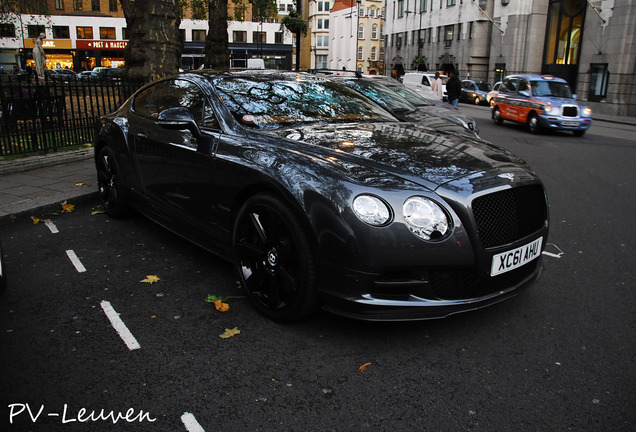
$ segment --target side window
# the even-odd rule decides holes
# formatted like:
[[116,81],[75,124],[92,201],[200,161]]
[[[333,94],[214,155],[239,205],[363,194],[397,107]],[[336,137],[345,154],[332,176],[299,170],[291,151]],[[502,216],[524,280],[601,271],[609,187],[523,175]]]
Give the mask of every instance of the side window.
[[151,99],[152,93],[154,90],[154,86],[145,90],[136,96],[132,103],[132,107],[133,111],[140,115],[144,116],[148,116],[149,104]]
[[529,85],[527,81],[522,79],[523,80],[519,80],[518,89],[518,91],[529,91]]
[[505,79],[501,85],[500,87],[500,91],[506,93],[515,93],[516,91],[517,79]]
[[431,85],[427,76],[425,75],[423,75],[422,78],[422,84],[426,86],[430,86]]

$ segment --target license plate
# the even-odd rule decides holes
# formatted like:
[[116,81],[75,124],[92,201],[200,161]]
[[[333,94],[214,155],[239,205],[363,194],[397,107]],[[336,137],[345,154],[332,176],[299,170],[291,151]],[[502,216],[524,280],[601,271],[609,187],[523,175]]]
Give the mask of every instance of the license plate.
[[571,127],[577,127],[579,126],[579,122],[577,121],[562,121],[562,125],[564,126]]
[[541,253],[542,237],[540,237],[532,242],[516,249],[495,255],[493,258],[491,269],[491,276],[495,276],[518,268],[539,257]]

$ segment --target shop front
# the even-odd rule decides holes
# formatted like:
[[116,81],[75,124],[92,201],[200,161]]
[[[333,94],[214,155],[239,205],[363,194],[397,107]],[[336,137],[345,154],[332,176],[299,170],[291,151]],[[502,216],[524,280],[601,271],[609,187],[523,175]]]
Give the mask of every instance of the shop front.
[[[72,44],[70,40],[44,39],[42,44],[46,55],[46,69],[63,68],[74,69],[73,65]],[[35,70],[35,64],[33,58],[33,49],[36,39],[25,39],[24,44],[25,49],[24,53],[26,56],[25,63],[23,63],[23,67],[30,67]]]
[[102,40],[77,40],[74,58],[73,69],[77,71],[91,70],[95,67],[121,67],[125,64],[124,57],[124,50],[128,41],[122,41],[112,40],[108,41]]

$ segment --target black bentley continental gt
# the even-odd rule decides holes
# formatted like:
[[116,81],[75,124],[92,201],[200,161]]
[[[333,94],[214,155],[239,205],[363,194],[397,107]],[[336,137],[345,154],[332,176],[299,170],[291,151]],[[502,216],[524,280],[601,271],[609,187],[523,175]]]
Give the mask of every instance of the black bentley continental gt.
[[548,204],[543,184],[523,160],[490,143],[441,132],[422,123],[404,123],[365,96],[340,83],[303,73],[258,71],[222,73],[199,71],[159,80],[139,89],[120,109],[104,118],[95,142],[99,192],[108,215],[123,216],[131,207],[185,238],[235,263],[237,273],[250,301],[259,312],[276,321],[294,321],[307,316],[320,308],[352,318],[371,320],[404,320],[437,318],[490,305],[510,297],[539,278],[542,269],[541,253],[548,236]]

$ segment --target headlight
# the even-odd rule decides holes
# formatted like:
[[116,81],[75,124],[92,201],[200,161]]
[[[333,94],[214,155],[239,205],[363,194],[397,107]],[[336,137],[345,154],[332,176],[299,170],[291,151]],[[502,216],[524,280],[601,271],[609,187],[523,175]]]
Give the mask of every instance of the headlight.
[[592,109],[588,107],[585,107],[583,110],[583,114],[587,116],[591,116],[592,114]]
[[544,106],[544,110],[547,114],[548,113],[552,112],[553,108],[551,105],[546,105]]
[[353,210],[355,214],[361,221],[374,226],[381,226],[387,224],[391,218],[391,212],[389,207],[383,200],[371,195],[358,195],[353,201]]
[[418,237],[425,240],[434,240],[439,239],[445,235],[449,229],[449,223],[446,215],[440,206],[431,200],[419,196],[415,196],[406,200],[403,206],[403,214],[405,222],[413,234]]

